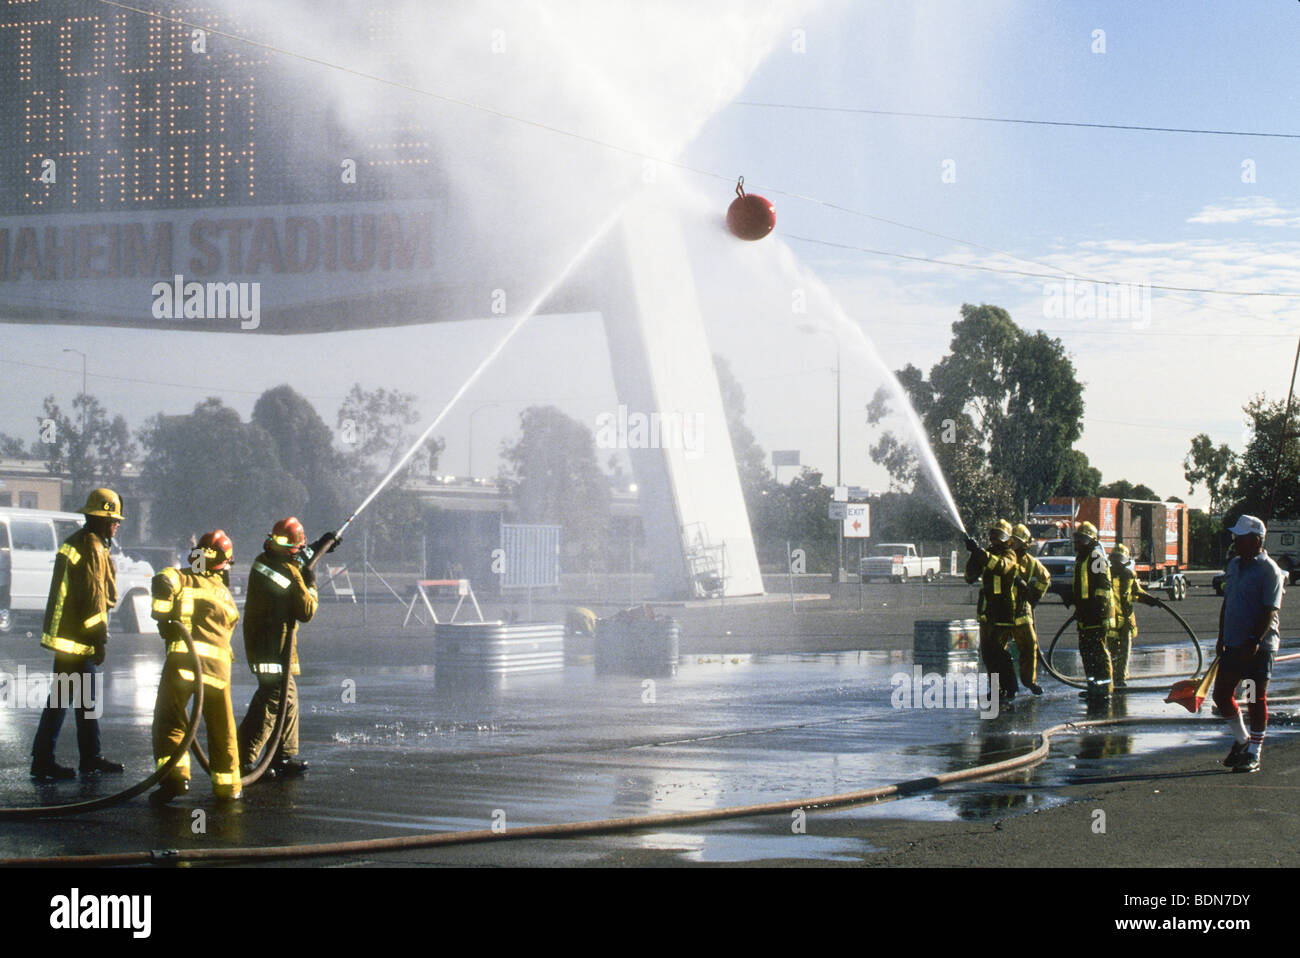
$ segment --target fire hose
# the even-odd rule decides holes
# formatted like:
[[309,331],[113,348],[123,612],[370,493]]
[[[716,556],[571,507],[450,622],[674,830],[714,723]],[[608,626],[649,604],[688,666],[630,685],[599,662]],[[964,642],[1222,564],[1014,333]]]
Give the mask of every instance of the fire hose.
[[[1077,615],[1072,613],[1056,632],[1045,656],[1039,648],[1039,660],[1051,675],[1062,683],[1075,688],[1086,689],[1087,683],[1060,673],[1052,664],[1056,645],[1069,625],[1077,620]],[[1196,665],[1190,677],[1195,678],[1200,675],[1204,664],[1203,650],[1194,631],[1182,616],[1160,599],[1152,596],[1154,604],[1168,612],[1181,626],[1191,640],[1196,656]],[[1156,687],[1114,686],[1113,693],[1168,692],[1167,685]],[[1146,676],[1150,678],[1165,678],[1181,676],[1181,672]]]
[[676,813],[517,827],[498,832],[491,829],[430,833],[385,838],[285,846],[174,849],[82,855],[0,859],[0,866],[17,867],[46,866],[113,866],[189,862],[250,862],[390,852],[525,839],[554,839],[599,835],[700,824],[724,820],[850,806],[906,797],[959,782],[986,779],[1039,763],[1049,754],[1052,737],[1098,728],[1139,724],[1220,726],[1219,720],[1189,717],[1160,718],[1128,717],[1059,723],[1039,733],[1039,745],[1023,755],[993,763],[872,788],[816,797]]
[[178,624],[179,630],[186,644],[191,660],[191,664],[195,677],[195,690],[187,728],[182,740],[168,757],[167,761],[156,769],[154,773],[135,785],[113,794],[88,801],[68,804],[17,808],[0,808],[0,821],[7,821],[61,816],[91,812],[118,805],[143,793],[161,782],[184,756],[194,741],[202,714],[203,699],[202,662],[189,631]]

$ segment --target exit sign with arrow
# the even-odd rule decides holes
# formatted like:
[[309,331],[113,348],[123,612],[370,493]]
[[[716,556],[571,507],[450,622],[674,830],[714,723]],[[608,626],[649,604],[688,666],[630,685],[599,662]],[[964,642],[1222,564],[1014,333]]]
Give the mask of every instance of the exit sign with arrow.
[[866,538],[870,536],[869,504],[863,503],[848,503],[845,507],[845,513],[843,525],[843,534],[845,538]]

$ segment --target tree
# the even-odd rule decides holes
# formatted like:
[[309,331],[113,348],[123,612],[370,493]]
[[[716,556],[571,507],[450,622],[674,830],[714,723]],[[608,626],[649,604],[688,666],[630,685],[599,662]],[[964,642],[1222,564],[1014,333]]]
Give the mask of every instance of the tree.
[[805,572],[830,571],[837,566],[837,531],[835,521],[830,519],[828,506],[832,495],[831,487],[822,484],[822,473],[805,466],[786,485],[769,481],[750,512],[751,524],[760,565],[785,571],[787,541],[791,548],[803,550],[806,562]]
[[1202,433],[1192,438],[1188,455],[1184,458],[1185,478],[1189,484],[1189,493],[1194,491],[1197,484],[1204,484],[1209,494],[1211,515],[1218,513],[1223,508],[1224,500],[1230,489],[1232,472],[1238,458],[1225,443],[1214,447],[1208,434]]
[[[1006,311],[994,306],[964,304],[954,328],[949,354],[932,368],[928,379],[911,364],[895,374],[921,421],[925,435],[914,439],[885,432],[870,449],[873,460],[889,470],[894,491],[928,492],[939,501],[938,478],[923,470],[912,442],[928,442],[964,520],[977,529],[993,518],[1015,516],[1024,498],[1037,505],[1056,492],[1067,474],[1073,482],[1090,480],[1085,462],[1071,457],[1073,442],[1081,435],[1082,387],[1060,341],[1040,332],[1030,336],[1017,327]],[[868,423],[875,426],[890,411],[891,397],[881,389],[868,407]]]
[[27,455],[27,450],[22,440],[0,432],[0,457],[11,458],[25,458]]
[[[415,395],[379,388],[368,392],[355,383],[340,408],[337,421],[341,440],[348,451],[342,458],[341,488],[350,491],[357,506],[401,460],[418,437],[411,428],[419,419],[414,409]],[[445,442],[434,437],[424,442],[366,509],[364,517],[373,554],[389,558],[406,557],[405,547],[413,531],[421,526],[422,505],[418,494],[405,487],[414,475],[434,473]]]
[[1119,479],[1106,484],[1099,488],[1097,494],[1101,497],[1157,501],[1161,498],[1149,487],[1143,484],[1134,484],[1125,479]]
[[530,406],[520,413],[520,439],[513,445],[503,444],[501,482],[513,497],[523,522],[557,524],[563,528],[562,545],[566,571],[601,571],[605,569],[611,498],[609,485],[597,462],[594,436],[590,428],[554,407]]
[[1103,474],[1097,469],[1090,466],[1088,458],[1082,451],[1072,449],[1066,453],[1064,461],[1065,468],[1055,494],[1056,496],[1080,498],[1098,496]]
[[298,510],[307,497],[303,484],[285,472],[272,437],[257,424],[242,422],[237,412],[213,397],[198,404],[190,415],[156,415],[147,421],[139,436],[146,452],[140,481],[151,501],[152,522],[158,535],[173,541],[216,528],[224,529],[236,544],[237,554],[250,558],[259,552],[261,542],[275,521]]
[[265,392],[259,397],[252,411],[251,422],[261,427],[271,438],[284,469],[301,482],[307,491],[306,501],[297,507],[295,513],[312,535],[317,530],[335,528],[346,516],[341,488],[346,471],[341,455],[334,447],[332,432],[309,402],[286,384]]
[[69,497],[79,503],[91,489],[103,486],[121,488],[125,467],[138,455],[124,416],[116,415],[111,419],[95,397],[82,393],[73,400],[73,416],[65,415],[51,394],[44,399],[44,415],[38,424],[41,441],[37,448],[43,455],[48,471],[54,475],[67,475],[70,481]]
[[1285,409],[1283,401],[1270,402],[1261,394],[1253,398],[1244,408],[1252,429],[1252,436],[1241,456],[1230,467],[1222,504],[1225,508],[1224,521],[1230,525],[1243,512],[1268,520],[1272,500],[1272,517],[1290,517],[1300,515],[1300,447],[1294,439],[1300,434],[1300,411],[1293,407],[1287,427],[1275,496],[1273,480]]

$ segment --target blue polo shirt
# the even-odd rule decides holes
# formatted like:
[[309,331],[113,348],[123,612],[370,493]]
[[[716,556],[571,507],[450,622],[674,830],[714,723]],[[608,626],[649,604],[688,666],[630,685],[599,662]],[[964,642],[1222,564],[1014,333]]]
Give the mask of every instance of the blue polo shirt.
[[[1243,564],[1241,557],[1234,557],[1227,566],[1224,587],[1225,602],[1223,636],[1225,647],[1232,648],[1251,644],[1256,623],[1265,608],[1280,609],[1286,576],[1264,550],[1256,556]],[[1261,644],[1263,648],[1276,651],[1280,643],[1278,619],[1275,614],[1269,630],[1263,638]]]

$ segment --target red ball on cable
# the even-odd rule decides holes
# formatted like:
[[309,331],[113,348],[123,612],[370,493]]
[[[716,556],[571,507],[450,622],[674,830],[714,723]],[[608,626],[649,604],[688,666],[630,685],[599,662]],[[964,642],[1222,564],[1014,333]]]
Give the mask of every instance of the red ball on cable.
[[737,197],[729,206],[726,217],[727,226],[734,235],[744,240],[753,241],[764,238],[773,230],[775,223],[775,209],[768,200],[755,194],[746,194],[743,188],[743,175],[738,180],[736,188]]

